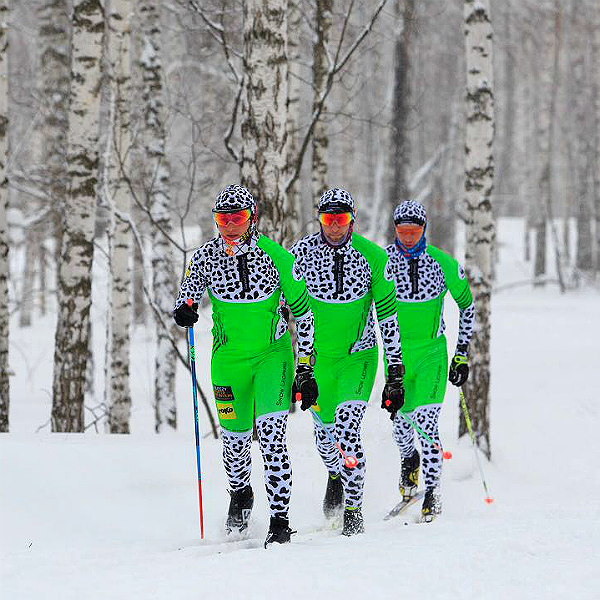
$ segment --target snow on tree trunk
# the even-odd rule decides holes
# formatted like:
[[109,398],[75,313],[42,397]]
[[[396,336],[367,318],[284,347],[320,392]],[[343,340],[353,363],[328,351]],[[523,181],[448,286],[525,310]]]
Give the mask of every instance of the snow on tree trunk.
[[171,314],[173,300],[176,294],[176,274],[172,248],[166,235],[171,235],[173,229],[170,212],[169,181],[170,171],[165,152],[166,141],[164,96],[160,36],[161,31],[159,5],[158,0],[143,0],[139,5],[140,16],[143,24],[143,36],[140,60],[143,82],[142,94],[144,131],[144,187],[146,194],[147,205],[154,221],[151,225],[154,304],[158,312],[155,316],[156,326],[155,385],[155,431],[160,432],[170,429],[176,429],[177,421],[175,395],[175,365],[176,355],[170,339],[175,337],[175,327]]
[[283,242],[290,217],[288,202],[284,190],[285,184],[284,177],[286,166],[286,125],[288,72],[287,49],[287,0],[247,0],[245,8],[244,39],[245,86],[242,95],[242,118],[241,127],[242,147],[240,160],[242,184],[251,191],[258,203],[261,231],[279,242]]
[[73,37],[72,62],[72,82],[69,117],[68,156],[69,191],[65,198],[61,260],[59,265],[57,292],[59,305],[55,341],[52,414],[52,432],[80,432],[84,430],[84,389],[88,359],[90,325],[91,287],[98,159],[99,96],[101,71],[100,66],[104,21],[102,7],[99,0],[74,1],[72,13]]
[[8,182],[6,176],[6,171],[8,147],[7,143],[8,117],[8,69],[7,64],[8,28],[7,24],[9,7],[8,0],[0,0],[0,433],[5,433],[9,431],[9,367],[8,358],[9,326],[8,293],[9,266],[8,262],[9,248],[9,234],[7,220],[8,196]]
[[[408,115],[410,103],[409,77],[410,71],[411,42],[414,28],[414,0],[406,0],[403,7],[402,18],[398,17],[398,25],[394,51],[394,77],[391,145],[390,154],[392,161],[391,169],[392,177],[388,194],[388,211],[391,215],[398,202],[408,198],[409,193],[407,180],[410,155],[408,132]],[[388,239],[393,239],[395,235],[393,220],[389,217],[385,220]]]
[[130,142],[129,128],[130,124],[129,106],[130,102],[130,28],[132,5],[131,0],[111,0],[111,11],[110,20],[111,28],[109,46],[111,102],[113,117],[110,124],[112,133],[109,137],[108,159],[109,185],[108,195],[111,208],[110,214],[109,247],[110,271],[107,345],[106,384],[106,402],[108,413],[107,430],[111,433],[130,433],[131,398],[130,385],[130,331],[133,314],[132,307],[131,231],[127,223],[117,218],[115,210],[129,215],[131,206],[129,191],[124,174],[128,173],[127,160]]
[[[313,48],[313,110],[316,110],[326,86],[329,63],[327,57],[327,46],[329,41],[332,23],[333,0],[316,0],[316,6],[315,25],[316,29]],[[312,140],[312,160],[311,177],[312,201],[315,205],[322,194],[329,187],[328,177],[327,151],[329,144],[327,129],[327,124],[323,118],[326,108],[323,104],[321,117],[315,125]]]
[[69,102],[71,79],[71,25],[68,14],[67,0],[44,0],[39,7],[39,36],[41,48],[41,92],[43,116],[42,161],[48,186],[48,192],[51,197],[54,241],[54,259],[57,266],[60,260],[62,229],[62,212],[64,208],[64,199],[67,193],[68,175],[67,169]]
[[[466,396],[478,445],[487,456],[491,455],[489,426],[490,356],[490,306],[492,283],[492,253],[495,231],[492,213],[492,196],[494,172],[493,142],[494,136],[494,115],[492,33],[488,0],[465,0],[464,6],[467,80],[467,105],[465,187],[466,195],[466,270],[473,294],[476,310],[476,321],[471,345],[470,362],[471,374],[466,386]],[[462,435],[467,431],[462,416],[458,435]]]

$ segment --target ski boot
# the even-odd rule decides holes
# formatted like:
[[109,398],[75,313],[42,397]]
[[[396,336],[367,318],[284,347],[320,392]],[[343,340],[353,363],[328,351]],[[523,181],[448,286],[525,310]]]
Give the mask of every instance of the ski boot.
[[437,516],[441,514],[441,500],[438,488],[430,488],[426,490],[421,511],[421,521],[427,523],[433,521]]
[[285,543],[290,543],[291,535],[298,532],[291,529],[287,518],[277,517],[270,517],[270,524],[268,533],[264,545],[265,550],[269,544],[274,543],[284,544]]
[[417,493],[420,465],[420,457],[418,451],[415,449],[412,455],[408,458],[402,458],[401,474],[399,484],[399,488],[403,502],[407,502]]
[[329,473],[326,490],[323,502],[323,512],[326,519],[331,519],[341,512],[343,500],[343,488],[340,474],[335,474]]
[[240,533],[247,529],[249,519],[253,506],[254,497],[251,485],[247,485],[238,490],[230,491],[230,503],[225,527],[228,535],[234,532]]
[[343,518],[343,524],[342,535],[347,536],[364,533],[364,522],[360,507],[354,508],[345,507]]

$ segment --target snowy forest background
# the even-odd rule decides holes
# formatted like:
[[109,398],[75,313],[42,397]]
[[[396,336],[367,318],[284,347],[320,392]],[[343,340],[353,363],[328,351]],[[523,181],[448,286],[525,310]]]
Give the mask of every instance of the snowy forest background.
[[[600,315],[600,8],[595,0],[0,0],[0,563],[0,596],[13,600],[263,598],[277,594],[289,598],[396,598],[409,585],[411,597],[430,600],[597,599],[600,586],[600,520],[598,354]],[[205,539],[198,540],[198,481],[186,337],[171,319],[172,303],[191,250],[215,234],[210,208],[223,185],[242,182],[260,203],[261,230],[288,247],[295,237],[316,229],[314,204],[325,187],[342,186],[357,200],[357,231],[383,245],[392,239],[391,210],[402,197],[418,198],[429,211],[428,240],[465,261],[477,308],[477,325],[470,355],[471,376],[466,391],[492,504],[487,504],[474,452],[459,409],[457,389],[449,386],[440,419],[440,439],[454,457],[443,462],[443,513],[433,524],[416,525],[417,507],[400,520],[382,521],[398,498],[399,458],[386,412],[378,408],[383,379],[380,369],[361,430],[368,465],[363,506],[366,534],[347,539],[323,523],[321,504],[326,474],[314,447],[311,418],[299,411],[289,418],[287,434],[294,479],[290,509],[293,543],[262,550],[268,519],[258,444],[252,444],[254,505],[248,539],[232,542],[222,530],[229,497],[210,385],[211,315],[208,302],[201,307],[196,336]],[[445,307],[449,344],[456,340],[458,311],[450,298]]]
[[[156,433],[178,428],[175,371],[187,363],[184,335],[170,320],[171,304],[191,250],[215,234],[210,209],[218,190],[230,182],[244,182],[260,200],[262,230],[287,247],[297,236],[316,229],[314,205],[323,190],[337,185],[350,191],[358,203],[357,231],[383,245],[392,239],[391,211],[400,199],[414,196],[426,205],[429,214],[428,241],[452,253],[461,251],[470,213],[465,191],[465,150],[471,116],[465,35],[470,11],[485,11],[484,26],[493,28],[493,73],[484,73],[489,141],[494,131],[493,151],[485,154],[484,195],[489,221],[469,224],[486,233],[492,259],[481,283],[479,313],[485,321],[498,253],[491,224],[509,216],[523,219],[523,258],[530,270],[509,284],[556,288],[567,294],[579,288],[598,289],[600,276],[600,11],[594,1],[556,0],[490,2],[461,1],[309,0],[270,1],[271,21],[252,22],[263,3],[250,1],[131,1],[3,0],[1,117],[4,221],[1,225],[3,302],[0,323],[0,431],[10,431],[10,413],[22,400],[23,382],[14,381],[15,363],[34,360],[22,354],[20,339],[38,336],[40,324],[54,329],[54,350],[34,359],[53,366],[51,382],[28,368],[49,408],[45,421],[28,423],[28,430],[130,432],[131,378],[141,376],[130,367],[131,336],[145,332],[144,352],[155,358],[152,373],[145,373]],[[250,35],[265,26],[277,25],[272,64],[275,118],[256,124],[247,82],[261,69]],[[475,390],[481,389],[483,408],[472,399],[481,447],[489,455],[489,334],[474,350]],[[201,385],[205,427],[216,434],[210,387]]]

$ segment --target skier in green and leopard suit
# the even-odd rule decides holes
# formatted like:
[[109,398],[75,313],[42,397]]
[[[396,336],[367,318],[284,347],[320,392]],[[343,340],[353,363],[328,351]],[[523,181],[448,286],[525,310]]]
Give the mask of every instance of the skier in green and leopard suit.
[[[402,407],[402,359],[395,306],[395,288],[387,266],[388,260],[383,249],[359,235],[353,233],[354,203],[350,193],[335,187],[327,191],[320,198],[318,208],[321,231],[298,240],[290,250],[296,259],[295,265],[305,279],[315,320],[315,377],[319,386],[318,404],[314,409],[346,454],[357,457],[358,465],[352,469],[343,466],[340,454],[320,425],[315,420],[314,432],[317,449],[329,473],[323,508],[327,518],[335,515],[345,503],[343,530],[345,536],[364,531],[361,509],[366,461],[360,437],[361,422],[372,390],[377,368],[378,350],[374,328],[373,307],[374,302],[389,369],[384,395],[396,409]],[[308,409],[313,402],[302,397],[302,410]]]
[[[401,411],[414,421],[441,447],[438,430],[438,418],[445,395],[448,360],[443,313],[444,296],[449,290],[459,309],[459,328],[457,345],[449,372],[449,381],[456,386],[464,385],[468,377],[468,349],[474,322],[474,305],[468,282],[462,267],[454,258],[436,247],[427,244],[425,234],[427,219],[425,208],[418,202],[409,200],[399,204],[393,214],[396,231],[396,241],[386,247],[390,268],[395,282],[399,328],[406,371],[404,377],[405,401]],[[400,492],[405,500],[413,496],[417,490],[420,462],[419,454],[414,445],[414,433],[412,425],[399,414],[393,414],[393,434],[401,455]],[[421,439],[422,463],[425,482],[425,493],[422,509],[422,520],[429,521],[442,512],[439,488],[443,454],[426,440]]]
[[[206,289],[212,302],[213,314],[213,343],[211,374],[219,421],[222,429],[223,461],[228,478],[231,498],[226,525],[228,533],[245,530],[254,499],[250,483],[253,417],[255,412],[258,437],[264,464],[265,484],[271,515],[269,531],[265,544],[290,542],[291,532],[288,521],[292,474],[285,438],[293,375],[293,355],[291,339],[280,301],[285,299],[297,321],[299,361],[313,353],[314,322],[304,281],[293,269],[294,258],[291,254],[256,230],[257,213],[254,198],[248,190],[238,185],[231,185],[222,190],[216,200],[213,212],[220,235],[198,248],[192,257],[174,306],[174,317],[178,325],[189,328],[198,320],[196,309]],[[294,384],[309,398],[316,399],[318,392],[311,366],[298,370]],[[188,307],[188,298],[195,303]]]

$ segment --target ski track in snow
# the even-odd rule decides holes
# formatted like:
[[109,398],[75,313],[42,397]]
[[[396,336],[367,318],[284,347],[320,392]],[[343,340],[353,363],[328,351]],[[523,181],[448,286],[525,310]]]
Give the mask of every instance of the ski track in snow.
[[[134,336],[132,436],[62,434],[34,433],[49,417],[54,328],[54,318],[37,319],[34,330],[18,330],[15,318],[11,324],[11,363],[17,374],[11,380],[11,434],[0,436],[0,600],[124,600],[228,598],[338,599],[395,598],[439,600],[596,600],[600,598],[600,482],[597,465],[600,420],[598,384],[600,317],[599,292],[589,288],[561,296],[553,285],[544,290],[520,287],[498,293],[492,301],[492,395],[491,418],[492,462],[481,461],[494,503],[487,506],[469,438],[456,439],[459,408],[457,391],[449,386],[440,422],[441,437],[454,459],[445,461],[442,486],[444,514],[432,524],[418,524],[419,503],[386,523],[382,519],[398,500],[399,454],[392,440],[390,421],[378,405],[383,382],[380,373],[362,429],[368,464],[364,506],[366,534],[346,539],[324,522],[320,509],[327,476],[313,446],[311,419],[300,411],[289,418],[288,439],[294,474],[290,525],[299,531],[288,545],[263,548],[268,522],[260,453],[256,443],[252,448],[255,503],[247,540],[227,541],[223,527],[228,498],[219,442],[209,439],[201,441],[206,540],[199,541],[197,482],[189,380],[182,369],[177,376],[179,432],[157,436],[153,434],[152,384],[153,342],[145,330],[137,329]],[[532,267],[521,260],[522,221],[505,219],[501,221],[499,283],[522,280]],[[198,373],[204,390],[210,390],[206,361],[210,355],[210,314],[205,312],[197,325]],[[98,399],[102,397],[103,315],[98,303],[94,309]],[[445,307],[450,350],[455,343],[457,310],[449,297]],[[95,280],[95,294],[104,298],[102,273]],[[209,430],[202,408],[199,417],[205,434]]]

